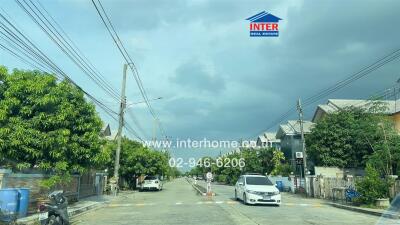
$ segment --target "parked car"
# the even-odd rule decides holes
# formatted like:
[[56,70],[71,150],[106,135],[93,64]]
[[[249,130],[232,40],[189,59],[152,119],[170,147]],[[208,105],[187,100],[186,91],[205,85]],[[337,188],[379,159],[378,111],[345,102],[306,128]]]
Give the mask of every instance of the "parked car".
[[235,185],[235,199],[237,200],[241,199],[244,204],[267,204],[280,206],[281,202],[281,195],[279,191],[275,185],[265,176],[259,175],[241,175]]
[[140,189],[141,191],[146,190],[155,190],[159,191],[162,190],[162,183],[160,179],[156,176],[146,176],[142,183],[141,184]]

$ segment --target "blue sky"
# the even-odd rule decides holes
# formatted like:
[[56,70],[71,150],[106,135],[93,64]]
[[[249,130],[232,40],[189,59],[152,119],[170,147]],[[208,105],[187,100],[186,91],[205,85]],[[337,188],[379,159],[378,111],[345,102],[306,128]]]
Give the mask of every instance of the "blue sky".
[[[254,135],[296,103],[297,97],[305,98],[347,76],[399,47],[400,33],[398,27],[400,2],[395,0],[373,1],[217,1],[210,0],[172,1],[102,0],[103,4],[110,16],[123,42],[136,63],[149,98],[164,97],[152,103],[170,138],[215,139],[236,140]],[[38,0],[43,4],[85,55],[116,89],[120,90],[123,60],[89,0]],[[23,31],[27,34],[82,87],[116,110],[119,104],[114,102],[80,71],[42,32],[18,6],[14,1],[3,0],[0,7],[6,11]],[[400,64],[397,60],[374,72],[368,76],[333,94],[328,98],[365,98],[394,84],[400,76],[399,68]],[[250,38],[246,18],[265,10],[283,19],[280,23],[280,38]],[[142,137],[150,137],[152,133],[152,119],[143,103],[131,108],[145,130],[145,134],[140,133]],[[30,68],[1,50],[0,63],[9,68]],[[135,102],[142,100],[132,77],[128,75],[127,100]],[[317,103],[305,109],[305,117],[310,119]],[[117,124],[99,110],[104,121],[109,122],[114,131]],[[288,119],[297,119],[296,114]]]

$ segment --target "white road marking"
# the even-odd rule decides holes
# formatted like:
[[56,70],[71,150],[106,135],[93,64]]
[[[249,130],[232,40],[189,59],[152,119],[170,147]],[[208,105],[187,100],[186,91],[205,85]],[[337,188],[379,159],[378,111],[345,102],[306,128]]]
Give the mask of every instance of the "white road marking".
[[[239,202],[227,200],[229,201],[199,201],[194,203],[192,202],[188,203],[180,202],[175,202],[175,205],[187,205],[194,204],[198,205],[209,204],[236,204]],[[141,206],[147,206],[162,205],[166,203],[162,202],[153,202],[145,203],[141,202],[143,203],[136,203],[114,204],[116,203],[108,205],[111,207],[122,207]],[[298,203],[294,203],[289,202],[285,203],[282,203],[282,205],[288,206],[292,206],[311,207],[323,207],[323,205],[318,203],[318,204]]]

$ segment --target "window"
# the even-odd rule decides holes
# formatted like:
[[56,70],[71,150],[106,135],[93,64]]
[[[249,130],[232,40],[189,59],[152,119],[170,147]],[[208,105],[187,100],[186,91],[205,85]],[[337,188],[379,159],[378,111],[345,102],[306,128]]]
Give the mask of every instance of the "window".
[[266,177],[246,177],[246,184],[251,185],[273,185],[271,181]]

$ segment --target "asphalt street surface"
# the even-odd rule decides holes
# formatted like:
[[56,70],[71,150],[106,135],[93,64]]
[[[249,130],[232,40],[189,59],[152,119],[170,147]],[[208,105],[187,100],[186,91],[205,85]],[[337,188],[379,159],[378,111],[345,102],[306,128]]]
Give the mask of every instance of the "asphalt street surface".
[[[294,224],[298,225],[307,224],[360,224],[365,225],[370,224],[374,224],[378,221],[378,217],[336,208],[325,204],[323,200],[316,199],[304,198],[283,192],[282,199],[282,204],[280,207],[272,206],[247,206],[233,199],[234,187],[223,185],[213,185],[212,188],[218,195],[211,198],[199,195],[185,179],[181,178],[172,181],[165,184],[163,190],[158,192],[125,192],[114,198],[108,206],[84,214],[74,219],[72,224],[103,225],[117,224],[162,225],[203,225],[207,224],[226,225],[236,224],[240,225],[269,224]],[[200,181],[199,184],[205,184]]]

